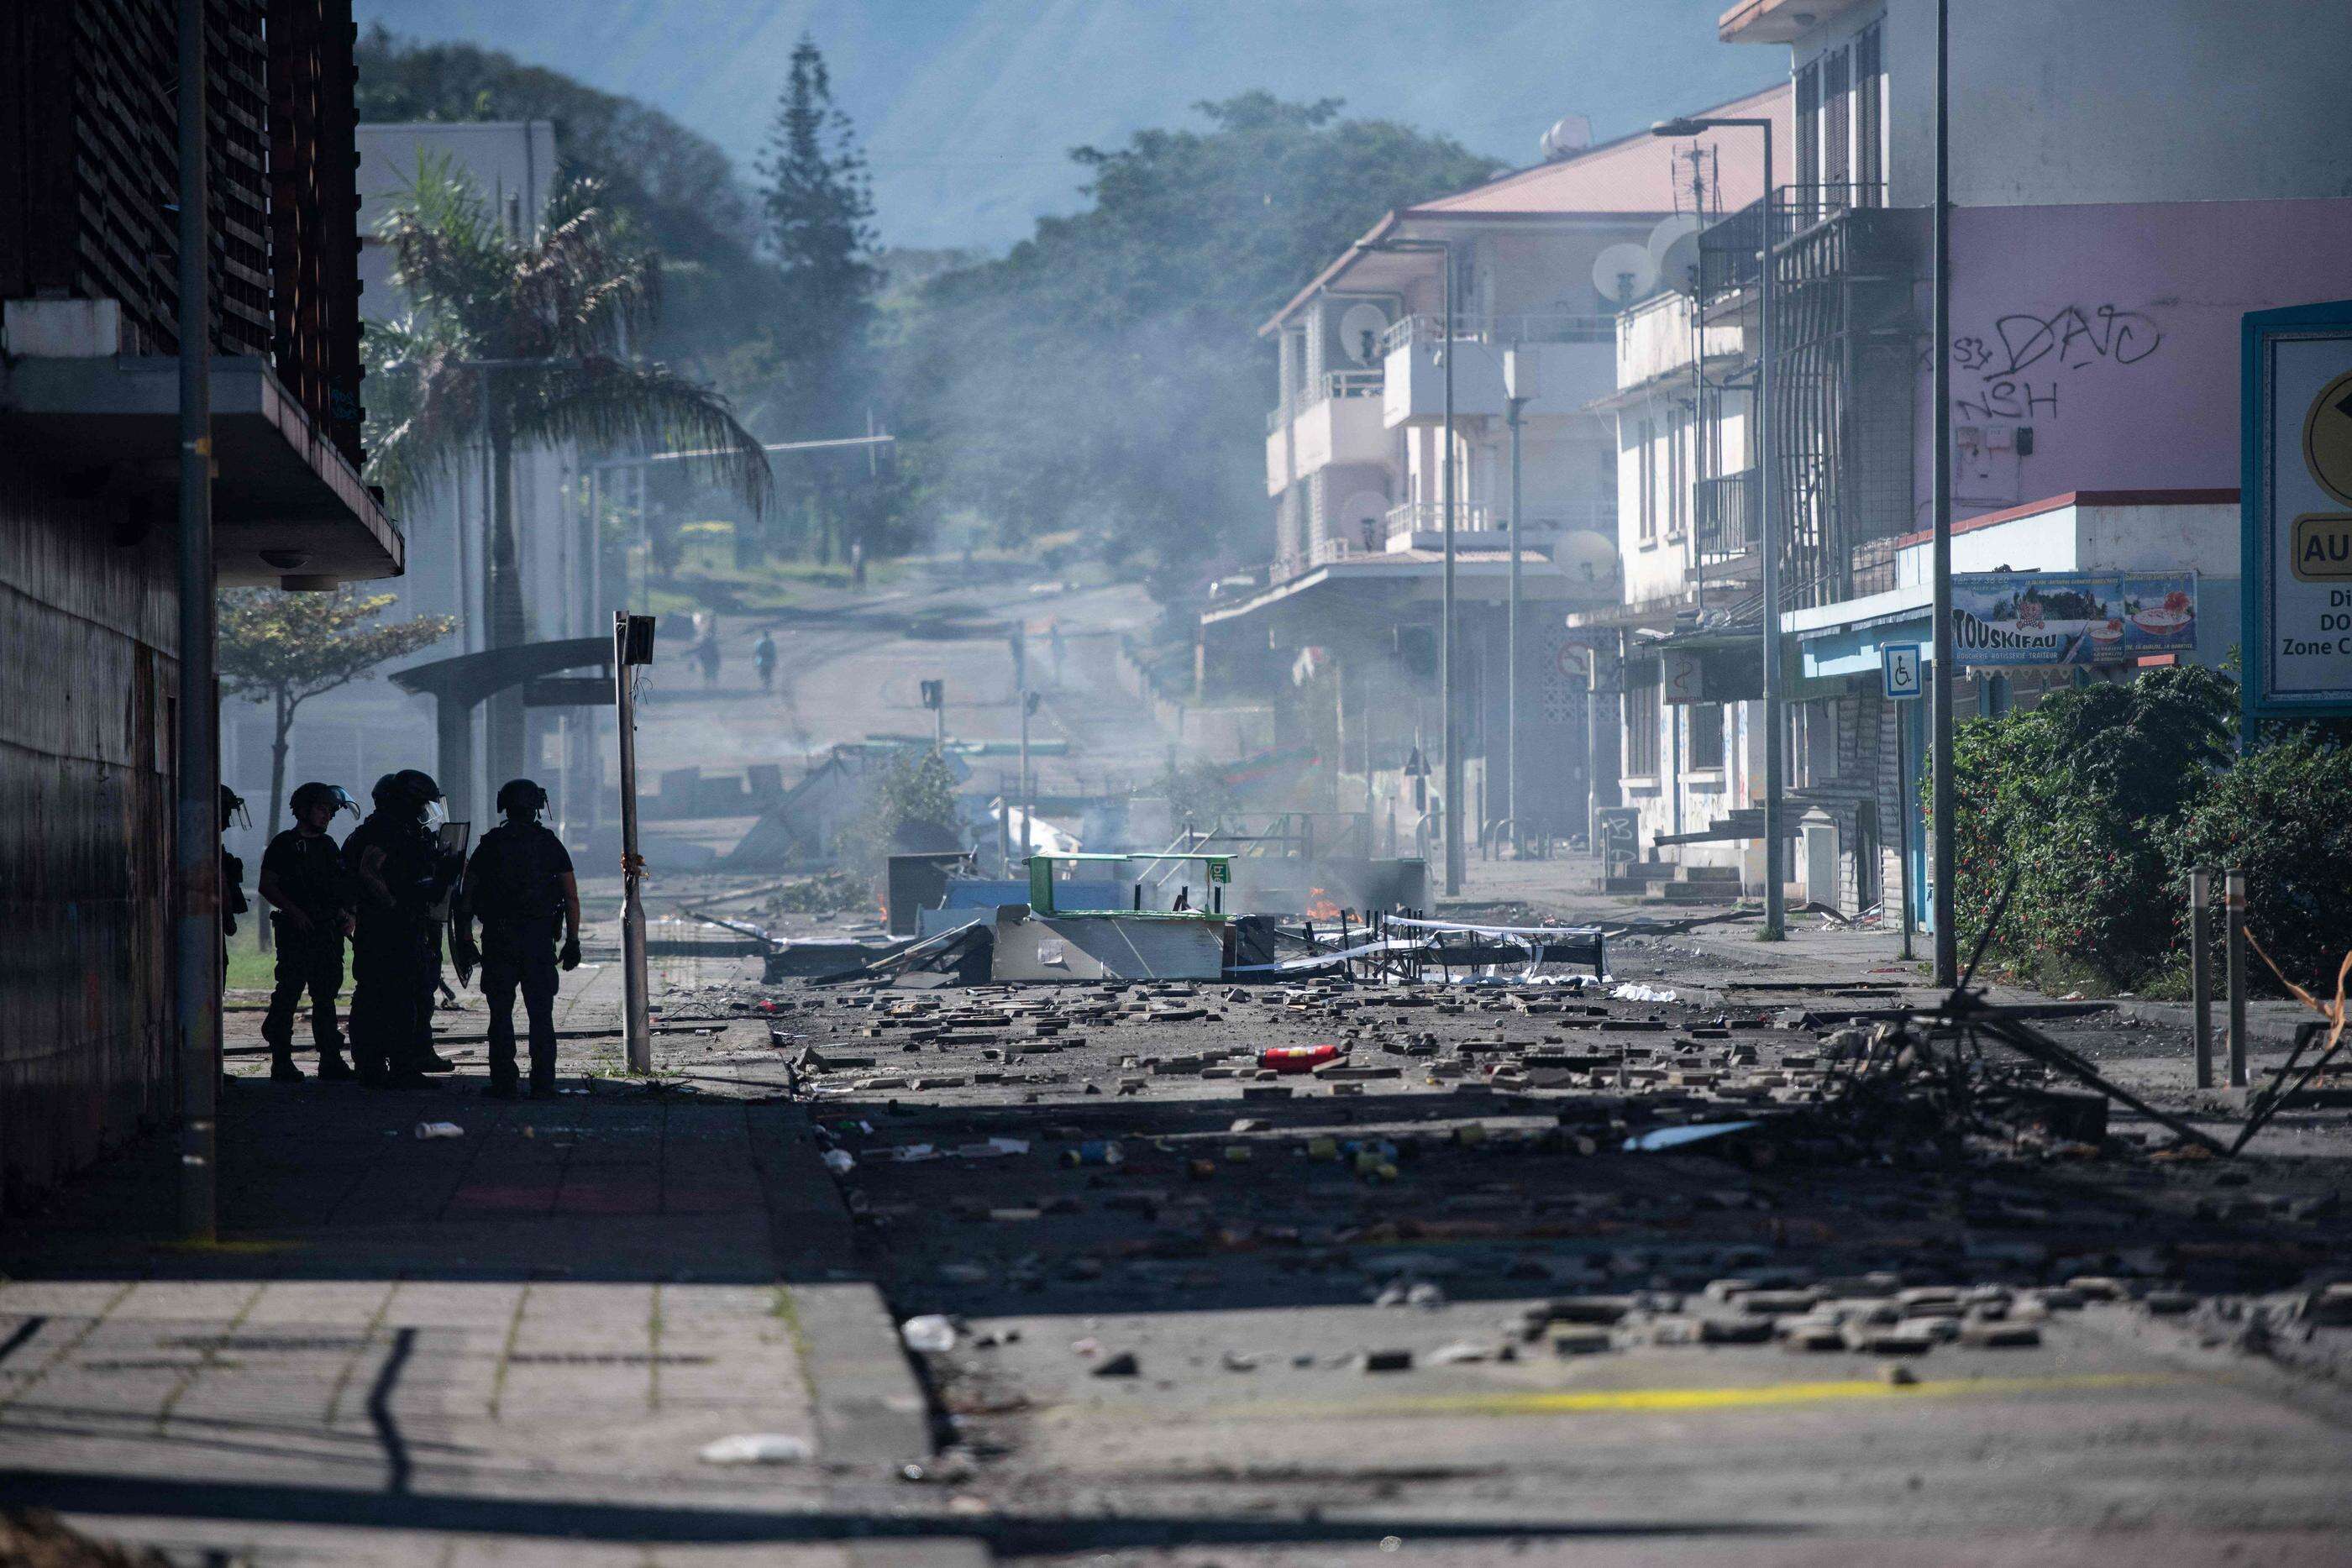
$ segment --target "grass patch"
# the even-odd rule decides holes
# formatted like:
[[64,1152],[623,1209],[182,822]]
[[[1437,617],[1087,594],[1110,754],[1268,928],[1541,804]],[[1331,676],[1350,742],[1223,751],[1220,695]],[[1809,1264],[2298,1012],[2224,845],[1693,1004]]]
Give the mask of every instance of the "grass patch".
[[271,990],[275,983],[275,953],[263,953],[241,933],[231,939],[228,946],[226,987],[232,989]]

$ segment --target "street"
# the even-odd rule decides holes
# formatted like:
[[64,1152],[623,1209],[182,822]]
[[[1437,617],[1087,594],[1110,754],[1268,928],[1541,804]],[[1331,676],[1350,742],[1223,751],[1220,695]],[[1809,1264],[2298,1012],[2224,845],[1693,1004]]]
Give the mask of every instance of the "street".
[[[281,1560],[706,1561],[1122,1563],[1580,1562],[2339,1562],[2352,1441],[2334,1374],[2352,1332],[2308,1311],[2250,1339],[2249,1306],[2279,1310],[2345,1257],[2347,1136],[2337,1116],[2291,1112],[2240,1162],[2151,1160],[2170,1137],[2121,1111],[2099,1148],[1936,1158],[1927,1149],[1775,1164],[1769,1151],[1623,1153],[1627,1116],[1803,1071],[1823,1032],[1776,1021],[1868,977],[1924,998],[1886,935],[1803,931],[1768,960],[1737,924],[1612,944],[1611,971],[1677,997],[1622,1002],[1553,986],[1143,985],[1045,988],[761,985],[755,959],[657,956],[655,1075],[621,1077],[607,922],[562,1002],[564,1095],[514,1106],[480,1101],[479,998],[438,1021],[459,1073],[411,1095],[265,1082],[252,1001],[231,1015],[221,1244],[190,1250],[157,1225],[170,1151],[150,1144],[81,1180],[1,1259],[0,1428],[9,1498],[61,1507],[99,1534]],[[2180,1032],[2112,1015],[2065,1027],[2104,1067],[2220,1129],[2221,1107],[2186,1089]],[[1261,1050],[1338,1040],[1364,1074],[1278,1078],[1254,1068]],[[735,1468],[698,1460],[705,1443],[757,1432],[808,1444],[784,1463]],[[1503,1087],[1498,1064],[1607,1058],[1591,1084]],[[903,1353],[898,1324],[940,1314],[949,1348]],[[1559,873],[1525,862],[1472,880],[1528,892]],[[1550,913],[1637,919],[1629,906],[1574,894]],[[1697,1066],[1616,1083],[1627,1061]],[[1840,1318],[1885,1323],[1855,1344],[1833,1332]]]

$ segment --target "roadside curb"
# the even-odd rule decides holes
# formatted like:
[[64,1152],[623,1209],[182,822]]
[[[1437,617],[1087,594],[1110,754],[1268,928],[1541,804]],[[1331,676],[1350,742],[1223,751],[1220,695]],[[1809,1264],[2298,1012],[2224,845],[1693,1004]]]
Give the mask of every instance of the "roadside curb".
[[[829,1474],[887,1482],[902,1466],[929,1459],[932,1450],[929,1400],[902,1346],[898,1327],[877,1286],[855,1268],[852,1223],[832,1175],[822,1160],[803,1106],[768,1106],[771,1141],[761,1169],[767,1184],[780,1281],[790,1304],[789,1318],[811,1395],[819,1458]],[[848,1559],[862,1568],[984,1568],[993,1557],[982,1541],[945,1532],[936,1538],[843,1542]]]

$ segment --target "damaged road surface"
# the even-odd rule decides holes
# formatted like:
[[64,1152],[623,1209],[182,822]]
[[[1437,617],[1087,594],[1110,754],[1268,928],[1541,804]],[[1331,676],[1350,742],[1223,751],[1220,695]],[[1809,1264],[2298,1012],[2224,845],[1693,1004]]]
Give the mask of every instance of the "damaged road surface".
[[[1822,992],[1579,984],[959,985],[937,975],[908,984],[776,988],[773,1054],[813,1117],[861,1238],[935,1398],[941,1450],[908,1478],[1013,1560],[1168,1563],[1552,1561],[1582,1563],[2340,1562],[2352,1523],[2352,1429],[2336,1374],[2352,1326],[2352,1228],[2337,1197],[2352,1150],[2338,1116],[2301,1115],[2233,1161],[1993,1041],[1958,1103],[1942,1057],[1906,1051],[1906,1025],[1844,1021],[1906,1003],[1893,985]],[[2075,1008],[2034,1026],[2116,1074],[2115,1020]],[[2229,1131],[2175,1092],[2141,1086],[2161,1113]]]

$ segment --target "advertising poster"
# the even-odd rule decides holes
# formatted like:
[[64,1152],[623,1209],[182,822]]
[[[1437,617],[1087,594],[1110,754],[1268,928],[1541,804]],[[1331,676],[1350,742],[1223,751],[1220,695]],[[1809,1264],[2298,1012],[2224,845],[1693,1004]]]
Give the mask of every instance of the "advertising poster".
[[1953,580],[1954,636],[1957,662],[1963,666],[2045,666],[2123,663],[2148,654],[2194,652],[2196,643],[2197,580],[2192,571],[2152,573],[2070,573],[2044,572],[1956,574]]

